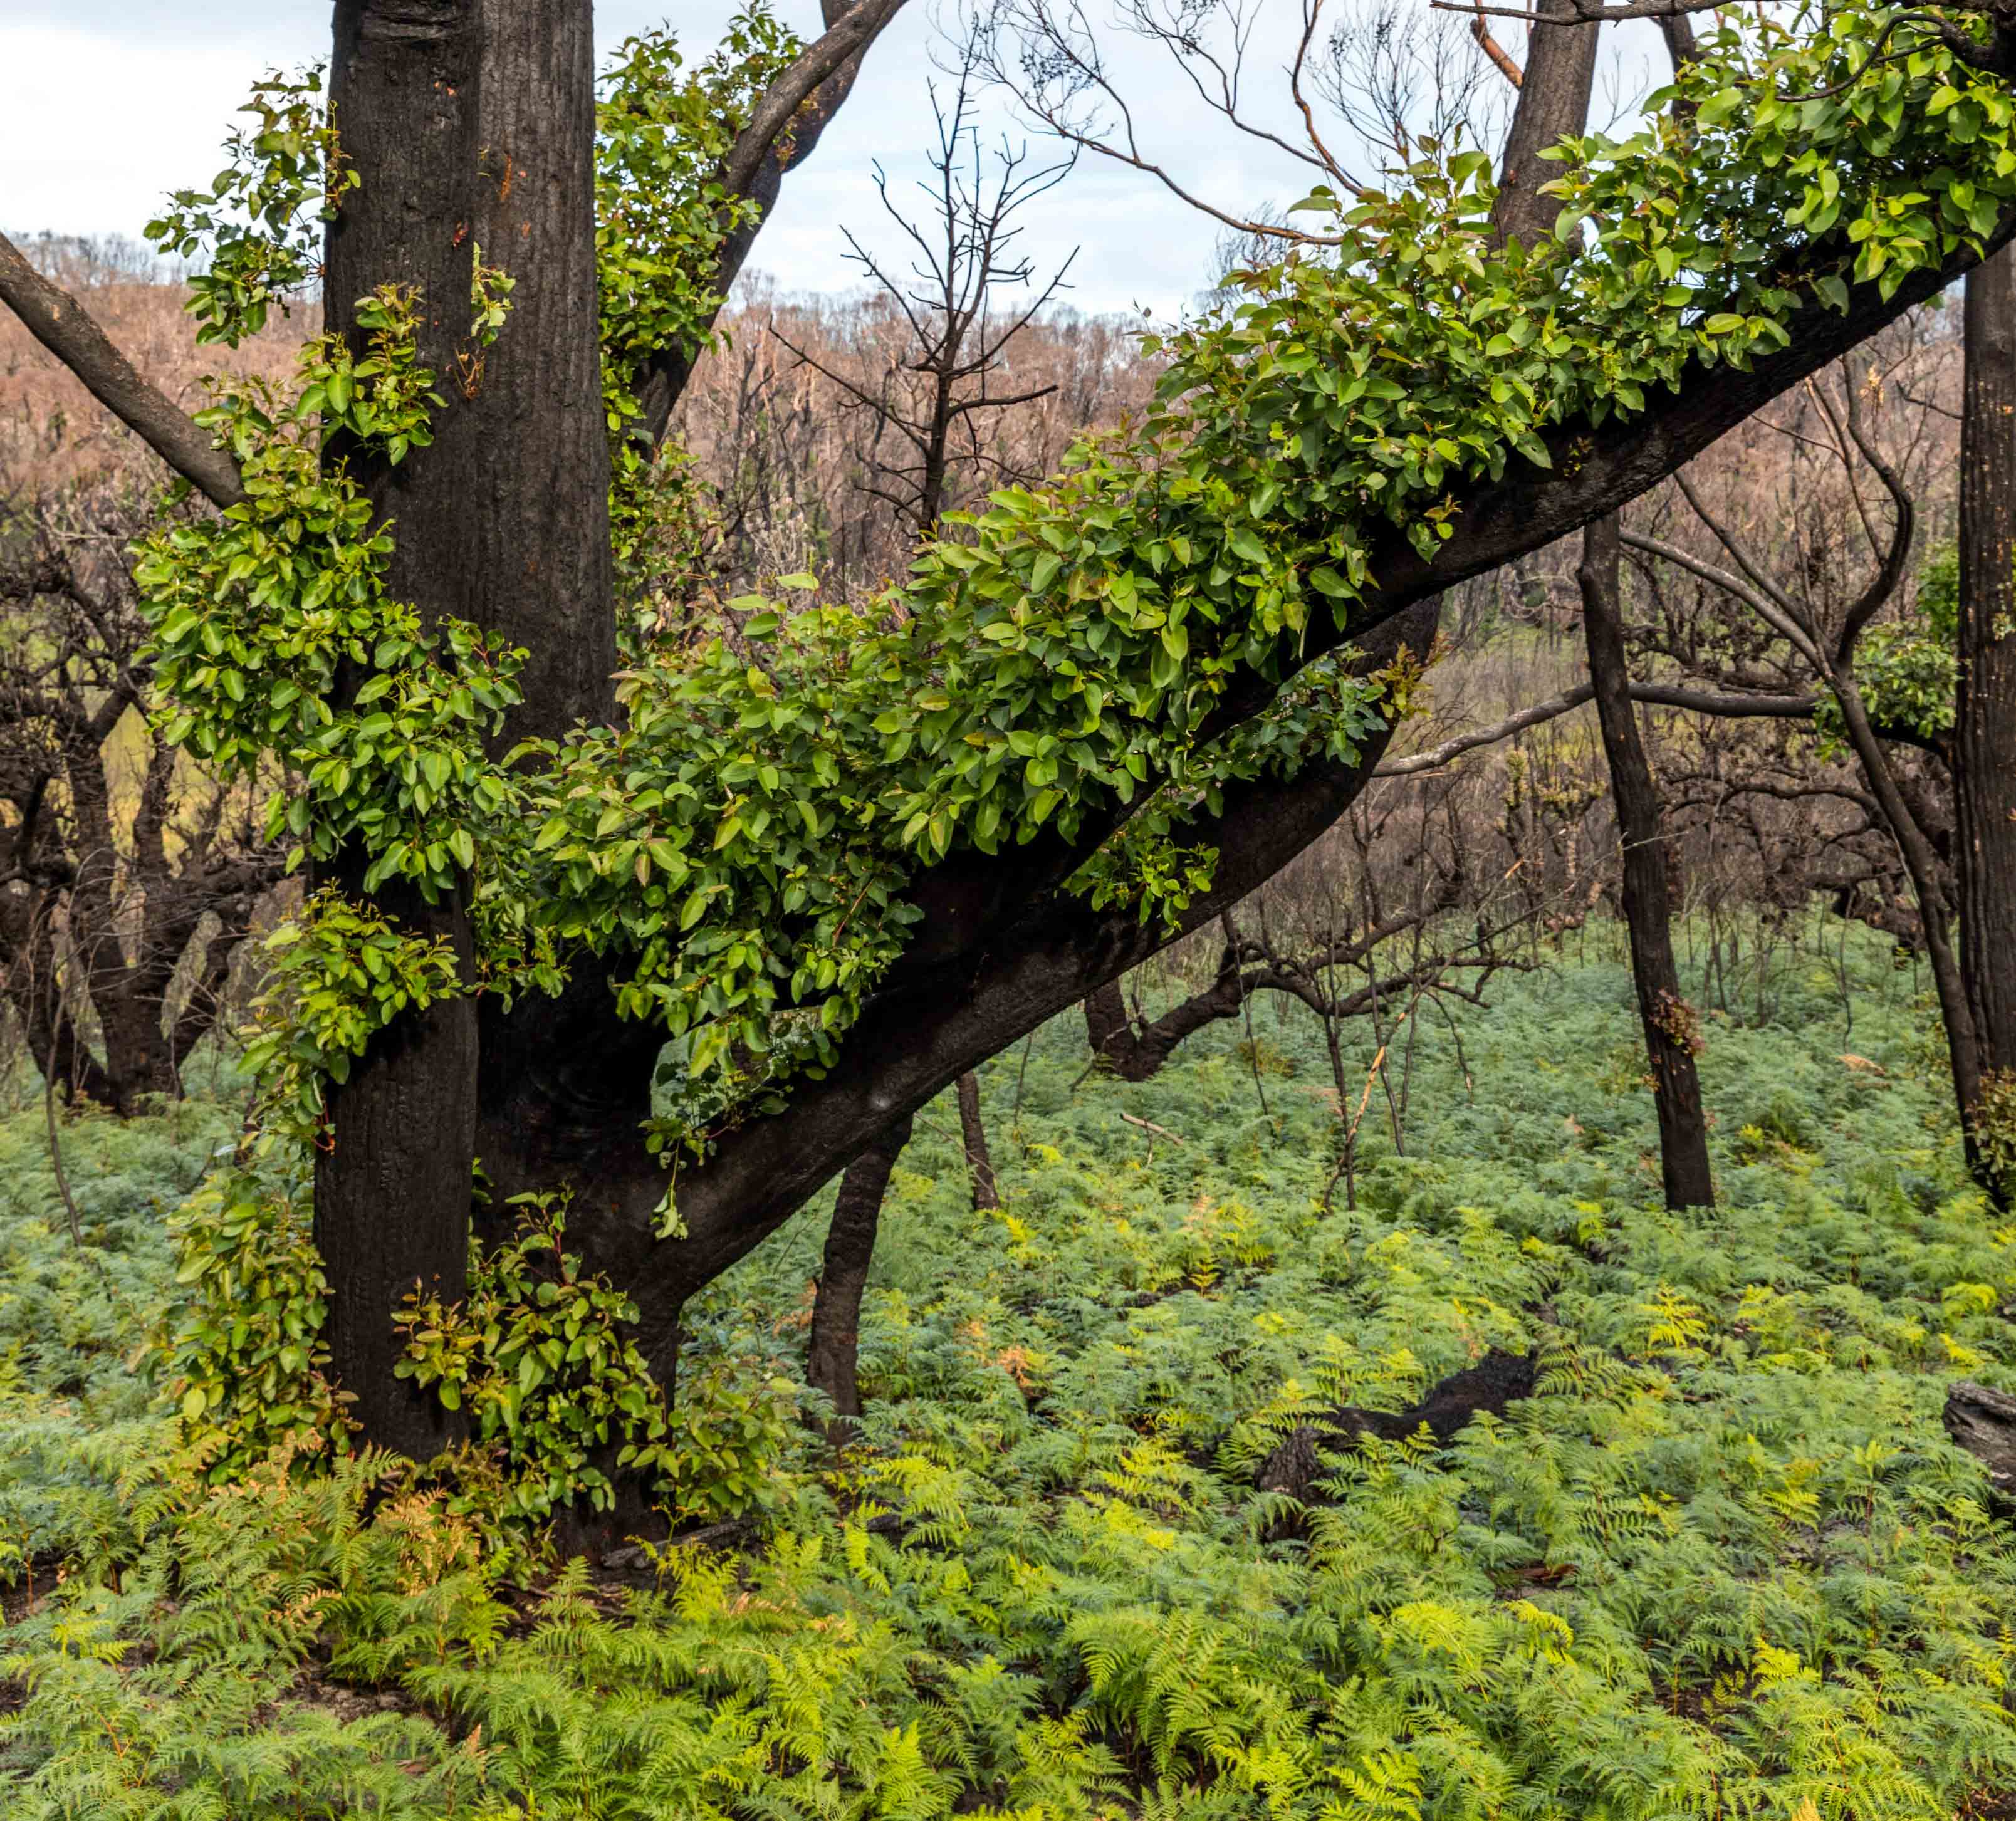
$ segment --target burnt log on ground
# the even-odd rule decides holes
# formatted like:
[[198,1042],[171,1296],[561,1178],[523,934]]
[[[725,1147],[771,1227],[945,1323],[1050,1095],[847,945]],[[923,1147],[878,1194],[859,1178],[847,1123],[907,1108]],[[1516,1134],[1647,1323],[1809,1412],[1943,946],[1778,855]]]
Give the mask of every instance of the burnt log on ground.
[[1979,1460],[1986,1470],[1993,1495],[2005,1510],[2016,1509],[2016,1398],[1972,1381],[1961,1380],[1949,1386],[1943,1412],[1944,1427],[1954,1444]]
[[[1320,1423],[1301,1425],[1291,1433],[1263,1463],[1255,1478],[1261,1491],[1284,1493],[1305,1503],[1325,1471],[1323,1455],[1348,1449],[1366,1434],[1391,1441],[1413,1437],[1424,1423],[1441,1445],[1445,1445],[1482,1410],[1503,1418],[1510,1404],[1534,1395],[1537,1370],[1532,1357],[1492,1349],[1474,1365],[1440,1380],[1419,1403],[1399,1413],[1374,1412],[1350,1405],[1341,1406]],[[2016,1413],[2016,1399],[2006,1401]]]

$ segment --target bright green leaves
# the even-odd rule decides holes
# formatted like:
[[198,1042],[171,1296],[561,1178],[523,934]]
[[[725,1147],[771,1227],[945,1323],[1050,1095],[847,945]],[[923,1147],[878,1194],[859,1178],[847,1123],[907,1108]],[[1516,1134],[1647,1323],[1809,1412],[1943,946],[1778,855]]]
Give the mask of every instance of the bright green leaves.
[[353,320],[366,341],[364,358],[355,358],[341,337],[329,333],[309,344],[301,358],[302,386],[290,414],[301,426],[318,420],[323,445],[340,434],[398,465],[411,448],[430,443],[430,410],[442,405],[432,372],[418,364],[416,345],[421,298],[416,287],[389,285],[355,304]]
[[553,1198],[525,1198],[513,1237],[496,1247],[470,1245],[469,1298],[456,1306],[409,1294],[393,1320],[408,1332],[406,1355],[395,1372],[433,1390],[447,1409],[470,1409],[478,1444],[497,1450],[506,1468],[494,1515],[507,1521],[541,1521],[578,1501],[607,1510],[614,1492],[603,1465],[613,1447],[624,1463],[658,1464],[668,1426],[664,1400],[625,1325],[635,1322],[636,1308],[603,1279],[581,1272],[578,1258],[564,1250],[565,1204]]
[[[371,884],[401,877],[434,896],[473,875],[484,988],[554,987],[574,948],[610,957],[621,1010],[658,1021],[680,1046],[660,1139],[689,1144],[836,1060],[840,1040],[905,944],[915,876],[956,851],[1111,839],[1077,882],[1095,901],[1175,920],[1211,877],[1208,850],[1183,833],[1233,783],[1351,755],[1382,714],[1382,686],[1301,661],[1311,629],[1348,631],[1377,608],[1374,556],[1402,544],[1432,561],[1461,524],[1464,501],[1520,463],[1551,466],[1581,426],[1643,411],[1702,366],[1744,365],[1784,345],[1795,311],[1851,305],[1850,276],[1888,292],[1978,241],[2016,197],[2011,101],[1912,16],[1855,9],[1718,28],[1674,88],[1687,103],[1624,142],[1593,135],[1559,148],[1561,233],[1531,249],[1496,243],[1489,175],[1478,153],[1424,142],[1394,193],[1334,201],[1335,249],[1249,275],[1236,303],[1167,337],[1168,371],[1145,422],[1085,445],[1044,489],[1006,488],[922,551],[898,591],[859,610],[739,599],[740,637],[676,650],[632,628],[621,723],[491,762],[484,749],[516,695],[517,655],[383,598],[390,534],[321,450],[335,431],[394,460],[425,441],[434,380],[413,362],[411,294],[389,290],[364,306],[362,357],[327,340],[311,345],[298,398],[227,390],[207,418],[244,466],[248,500],[222,516],[166,525],[142,559],[175,737],[225,772],[284,768],[301,786],[274,814],[306,855],[365,848]],[[718,164],[762,83],[796,45],[765,13],[747,13],[711,61],[689,71],[664,34],[631,41],[605,87],[596,178],[603,352],[618,556],[633,579],[660,560],[684,508],[682,475],[636,445],[639,376],[655,357],[704,340],[715,310],[715,254],[748,208],[718,193]],[[1235,681],[1287,686],[1269,713],[1201,744]],[[276,207],[299,195],[317,141],[301,140],[270,173]],[[503,285],[489,274],[471,301],[480,340],[502,321]],[[268,267],[247,253],[239,276],[252,301]],[[218,293],[218,322],[245,321],[253,304]],[[1937,693],[1939,678],[1899,675],[1899,690]]]
[[334,336],[316,338],[302,351],[302,388],[294,398],[221,386],[200,421],[221,433],[239,462],[247,498],[219,516],[167,520],[141,548],[135,574],[154,632],[154,675],[171,703],[164,732],[211,769],[226,776],[270,776],[275,761],[297,783],[271,801],[268,838],[294,837],[294,858],[331,858],[347,842],[362,841],[373,855],[365,889],[394,877],[411,880],[431,902],[452,887],[512,803],[512,784],[483,748],[518,695],[514,679],[524,653],[489,647],[473,627],[450,621],[425,630],[415,609],[385,598],[383,575],[392,543],[343,466],[324,465],[322,447],[339,429],[356,445],[395,460],[428,441],[433,376],[413,358],[418,296],[409,288],[388,287],[356,307],[366,351],[358,359]]
[[[1312,610],[1344,626],[1371,606],[1370,552],[1398,535],[1430,560],[1458,528],[1464,495],[1521,462],[1553,466],[1553,429],[1639,412],[1699,365],[1742,365],[1785,344],[1787,316],[1815,294],[1839,308],[1849,296],[1836,261],[1812,257],[1798,219],[1852,218],[1891,270],[1946,257],[1931,201],[1971,212],[2009,180],[1960,168],[1937,129],[1905,167],[1882,71],[1821,105],[1786,98],[1854,77],[1855,41],[1885,27],[1871,15],[1865,29],[1798,38],[1777,28],[1723,31],[1681,83],[1697,109],[1626,142],[1577,141],[1562,160],[1563,238],[1532,250],[1496,245],[1491,184],[1477,155],[1426,145],[1399,192],[1338,207],[1339,250],[1255,274],[1237,304],[1167,338],[1170,364],[1154,412],[1136,431],[1089,442],[1047,488],[1006,490],[918,556],[895,610],[801,611],[743,600],[761,664],[722,646],[640,662],[627,689],[630,725],[542,753],[538,844],[559,936],[626,956],[621,1003],[680,1037],[686,1104],[722,1109],[771,1095],[790,1067],[822,1068],[901,945],[910,879],[961,846],[991,853],[1040,837],[1072,842],[1124,808],[1134,817],[1076,882],[1097,902],[1174,920],[1210,878],[1209,854],[1181,833],[1236,779],[1286,775],[1320,752],[1346,758],[1380,719],[1380,689],[1318,666],[1265,716],[1201,750],[1197,736],[1236,675],[1291,676]],[[1918,77],[1953,74],[1942,51]]]
[[144,236],[165,254],[193,262],[189,310],[198,320],[197,340],[232,345],[261,329],[272,307],[309,290],[319,276],[322,225],[333,218],[341,196],[358,179],[343,170],[317,67],[290,80],[275,75],[254,84],[250,101],[240,111],[254,117],[252,125],[233,130],[225,148],[230,160],[207,189],[178,192],[162,217],[147,224]]
[[343,1081],[373,1036],[408,1009],[420,1009],[466,991],[452,945],[445,937],[430,939],[397,928],[381,916],[326,889],[309,897],[297,915],[280,927],[266,943],[270,976],[256,1013],[257,1034],[246,1050],[247,1066],[260,1081],[265,1125],[308,1137],[318,1132],[323,1117],[323,1081]]
[[213,1485],[236,1482],[274,1447],[288,1440],[346,1447],[348,1433],[341,1398],[322,1374],[328,1352],[320,1337],[328,1304],[327,1280],[312,1240],[304,1149],[288,1161],[268,1154],[258,1171],[232,1168],[185,1201],[171,1219],[178,1283],[188,1293],[159,1355],[163,1387],[182,1416],[185,1440],[199,1447],[205,1477]]
[[759,1],[733,18],[711,56],[689,71],[668,27],[626,40],[604,78],[598,116],[596,190],[603,399],[612,454],[611,531],[619,571],[631,576],[646,572],[689,532],[678,473],[639,444],[632,432],[643,410],[638,394],[646,363],[674,348],[696,352],[707,343],[721,298],[715,284],[724,238],[754,218],[759,206],[747,198],[727,196],[719,182],[720,165],[769,81],[798,52],[800,43]]

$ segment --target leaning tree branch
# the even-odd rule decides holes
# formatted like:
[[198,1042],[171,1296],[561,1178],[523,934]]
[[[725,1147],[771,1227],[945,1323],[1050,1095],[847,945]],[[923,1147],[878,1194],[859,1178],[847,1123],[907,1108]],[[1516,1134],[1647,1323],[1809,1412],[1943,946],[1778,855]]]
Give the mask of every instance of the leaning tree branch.
[[[478,1146],[501,1196],[573,1179],[584,1247],[641,1305],[640,1337],[656,1364],[669,1365],[682,1300],[769,1234],[878,1132],[1043,1021],[1237,902],[1299,853],[1361,794],[1383,752],[1384,735],[1353,765],[1320,761],[1287,783],[1270,779],[1226,790],[1222,815],[1195,828],[1220,854],[1214,887],[1193,902],[1174,932],[1126,912],[1096,912],[1067,889],[1088,851],[1049,838],[992,857],[962,851],[917,878],[910,896],[923,914],[910,941],[848,1035],[838,1067],[796,1089],[785,1115],[751,1117],[677,1182],[675,1207],[689,1236],[672,1243],[654,1237],[668,1179],[642,1137],[659,1033],[615,1016],[607,979],[585,966],[560,1002],[539,1002],[511,1032],[484,1031],[485,1090]],[[1885,298],[1872,283],[1854,286],[1845,313],[1814,304],[1787,317],[1786,345],[1740,371],[1695,369],[1643,414],[1563,423],[1546,432],[1551,466],[1517,462],[1499,481],[1477,480],[1456,497],[1453,534],[1424,557],[1397,527],[1379,530],[1366,550],[1370,610],[1343,624],[1313,621],[1277,673],[1240,672],[1199,735],[1214,739],[1264,709],[1296,667],[1350,642],[1377,668],[1399,647],[1427,650],[1442,590],[1548,545],[1654,487],[1737,424],[1971,269],[1978,257],[1963,250],[1941,268],[1915,274]],[[1841,243],[1828,236],[1793,264],[1831,270]],[[1980,249],[1987,257],[2016,236],[2014,211]],[[1087,833],[1096,848],[1112,824]]]
[[[757,203],[755,212],[728,236],[719,250],[711,283],[716,314],[741,270],[759,230],[780,193],[786,164],[802,164],[849,94],[864,56],[907,0],[823,0],[823,13],[829,29],[775,80],[758,104],[724,162],[723,185],[731,195]],[[653,450],[664,440],[673,412],[701,351],[697,343],[676,342],[657,351],[646,363],[639,382],[639,435]],[[711,314],[700,328],[702,339],[714,320]]]
[[39,342],[82,383],[94,398],[131,429],[173,469],[221,509],[232,506],[246,496],[236,464],[191,418],[141,376],[77,300],[41,275],[6,236],[0,234],[0,296]]
[[733,196],[748,195],[765,161],[773,154],[798,111],[831,77],[860,57],[906,0],[857,0],[857,3],[823,34],[805,49],[766,90],[724,161],[722,186]]

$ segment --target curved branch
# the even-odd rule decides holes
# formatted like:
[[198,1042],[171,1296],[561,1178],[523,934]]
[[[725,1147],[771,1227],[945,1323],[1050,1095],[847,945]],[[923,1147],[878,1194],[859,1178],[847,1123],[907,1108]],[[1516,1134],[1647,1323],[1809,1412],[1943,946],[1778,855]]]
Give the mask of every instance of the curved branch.
[[805,51],[768,88],[730,151],[723,168],[722,183],[729,195],[740,196],[751,193],[765,161],[772,155],[798,111],[831,77],[859,57],[905,3],[906,0],[857,0],[857,3]]
[[[1834,650],[1835,664],[1845,671],[1851,669],[1856,642],[1868,623],[1894,594],[1904,575],[1915,533],[1916,505],[1900,474],[1874,445],[1863,424],[1853,380],[1845,376],[1846,427],[1849,439],[1881,483],[1892,501],[1894,520],[1892,536],[1882,551],[1876,573],[1846,614]],[[1823,395],[1823,389],[1816,386],[1816,394]]]
[[[755,201],[759,207],[722,243],[711,283],[717,311],[741,270],[756,236],[781,191],[787,140],[791,164],[802,164],[850,93],[865,52],[906,0],[823,0],[823,13],[830,29],[777,77],[731,149],[726,167],[740,182],[730,193]],[[639,389],[640,437],[654,449],[661,443],[700,350],[699,345],[676,342],[654,354],[646,362]]]
[[0,235],[0,296],[41,344],[82,383],[95,399],[142,438],[167,465],[221,509],[235,505],[245,497],[236,465],[189,416],[143,378],[75,298],[42,276],[5,235]]
[[[1721,589],[1747,606],[1796,650],[1822,677],[1828,674],[1829,664],[1817,644],[1775,590],[1768,597],[1754,570],[1746,561],[1744,570],[1761,585],[1753,588],[1736,574],[1672,544],[1627,531],[1621,540],[1629,548],[1666,560]],[[1704,519],[1742,563],[1743,554],[1704,513]],[[1690,504],[1695,504],[1694,494],[1688,489]]]

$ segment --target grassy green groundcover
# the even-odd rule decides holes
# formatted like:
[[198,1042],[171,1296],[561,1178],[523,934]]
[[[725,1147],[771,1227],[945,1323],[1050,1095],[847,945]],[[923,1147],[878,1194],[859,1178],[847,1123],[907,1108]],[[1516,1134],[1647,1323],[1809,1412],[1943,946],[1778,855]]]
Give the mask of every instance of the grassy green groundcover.
[[[380,1462],[265,1470],[232,1488],[202,1493],[139,1355],[176,1294],[164,1221],[236,1126],[233,1108],[199,1101],[131,1125],[71,1121],[64,1152],[90,1252],[74,1249],[49,1172],[40,1103],[0,1127],[0,1814],[42,1816],[895,1817],[1337,1817],[1952,1816],[2010,1812],[2016,1787],[2016,1538],[1939,1418],[1952,1378],[2015,1387],[2016,1239],[1966,1186],[1910,978],[1851,944],[1845,963],[1782,956],[1763,1022],[1712,1016],[1705,1059],[1723,1206],[1681,1218],[1658,1209],[1651,1100],[1636,1071],[1628,981],[1615,964],[1567,958],[1464,1012],[1460,1062],[1439,1019],[1422,1017],[1400,1137],[1383,1089],[1369,1100],[1355,1204],[1319,1211],[1336,1114],[1316,1027],[1273,1009],[1193,1042],[1150,1084],[1085,1079],[1082,1031],[1067,1018],[984,1072],[1004,1211],[971,1212],[949,1106],[931,1109],[896,1175],[863,1323],[864,1445],[837,1470],[810,1426],[771,1423],[770,1505],[746,1549],[675,1549],[635,1588],[488,1547],[468,1520]],[[1329,1502],[1302,1513],[1254,1487],[1255,1465],[1298,1420],[1339,1401],[1398,1409],[1491,1346],[1536,1353],[1541,1394],[1452,1446],[1376,1443],[1336,1460]],[[692,1395],[770,1408],[796,1371],[822,1227],[815,1209],[717,1287],[693,1326]]]

